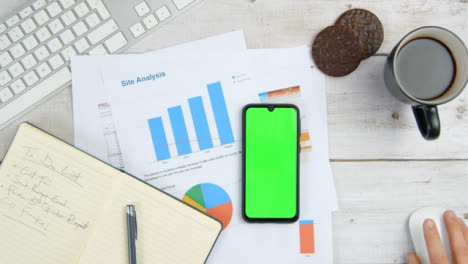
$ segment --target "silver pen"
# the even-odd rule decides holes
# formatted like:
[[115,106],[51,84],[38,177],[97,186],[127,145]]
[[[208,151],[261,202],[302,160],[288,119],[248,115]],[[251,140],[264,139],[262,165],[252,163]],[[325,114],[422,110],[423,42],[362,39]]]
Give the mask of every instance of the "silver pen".
[[129,264],[137,264],[136,257],[136,248],[135,241],[137,238],[137,227],[136,210],[134,205],[128,205],[126,206],[127,212],[127,221],[128,243],[128,252]]

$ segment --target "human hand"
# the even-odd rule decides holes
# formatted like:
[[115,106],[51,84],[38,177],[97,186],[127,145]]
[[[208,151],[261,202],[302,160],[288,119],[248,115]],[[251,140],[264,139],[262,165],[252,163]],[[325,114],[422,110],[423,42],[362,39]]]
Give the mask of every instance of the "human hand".
[[[449,238],[452,255],[453,264],[468,264],[468,228],[462,219],[457,217],[453,211],[449,210],[444,213],[444,219]],[[431,264],[449,264],[449,262],[434,221],[430,219],[426,219],[423,225],[426,244],[430,261]],[[422,264],[418,257],[414,252],[408,253],[407,260],[408,264]]]

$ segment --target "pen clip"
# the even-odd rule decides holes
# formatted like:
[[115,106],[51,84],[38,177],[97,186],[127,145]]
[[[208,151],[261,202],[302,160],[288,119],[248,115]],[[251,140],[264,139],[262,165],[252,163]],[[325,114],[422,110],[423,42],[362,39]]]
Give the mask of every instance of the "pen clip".
[[134,205],[127,205],[127,213],[130,217],[131,218],[131,222],[130,225],[132,225],[134,232],[134,234],[133,234],[136,241],[138,235],[137,228],[137,224],[136,209]]
[[134,218],[133,224],[134,223],[135,236],[135,240],[137,240],[138,236],[137,222],[136,209],[137,208],[133,207],[134,214],[133,218]]

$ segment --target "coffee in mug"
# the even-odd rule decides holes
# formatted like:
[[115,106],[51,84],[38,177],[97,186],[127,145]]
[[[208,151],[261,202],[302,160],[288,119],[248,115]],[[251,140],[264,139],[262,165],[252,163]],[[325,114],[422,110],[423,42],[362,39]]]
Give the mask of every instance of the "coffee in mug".
[[420,131],[424,138],[429,140],[438,138],[440,131],[440,122],[437,109],[437,105],[445,103],[452,100],[462,92],[467,83],[468,77],[468,52],[462,41],[453,33],[443,28],[437,27],[422,27],[411,32],[400,41],[388,57],[385,65],[384,76],[386,87],[396,98],[411,105]]

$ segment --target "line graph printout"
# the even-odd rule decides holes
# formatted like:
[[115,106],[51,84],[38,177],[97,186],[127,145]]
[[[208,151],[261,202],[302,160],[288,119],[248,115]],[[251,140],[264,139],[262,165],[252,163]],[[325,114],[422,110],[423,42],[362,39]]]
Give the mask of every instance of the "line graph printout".
[[220,170],[239,163],[241,150],[241,119],[243,105],[258,101],[258,89],[248,73],[248,59],[245,52],[228,53],[196,54],[181,57],[167,56],[148,57],[143,60],[139,58],[133,63],[129,59],[126,66],[111,64],[102,67],[104,84],[109,92],[115,126],[126,171],[168,192],[182,194],[190,187],[201,182],[231,183],[239,181],[240,174],[232,174],[228,177],[219,177]]

